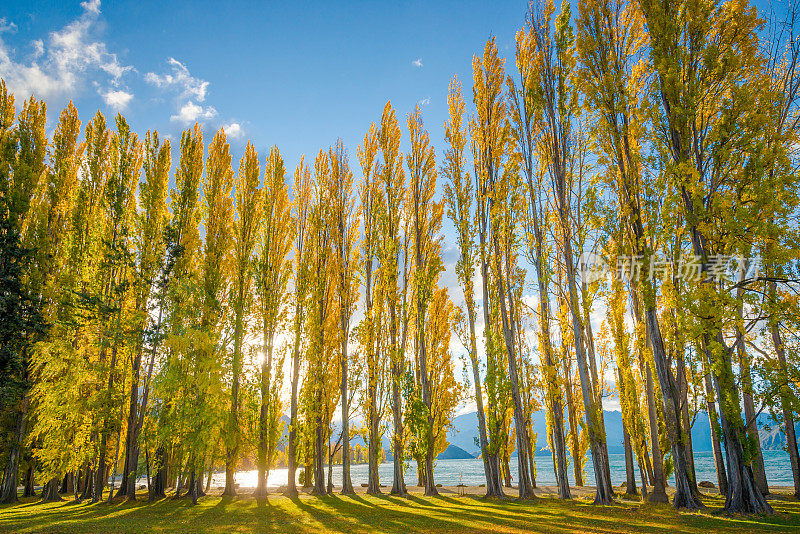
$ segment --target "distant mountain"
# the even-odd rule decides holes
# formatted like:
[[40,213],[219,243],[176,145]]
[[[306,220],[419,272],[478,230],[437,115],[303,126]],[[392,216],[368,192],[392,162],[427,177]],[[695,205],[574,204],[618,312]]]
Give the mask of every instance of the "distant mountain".
[[[476,411],[455,417],[452,431],[448,434],[448,441],[452,444],[461,448],[477,457],[480,453],[480,448],[478,440],[478,424]],[[757,421],[762,448],[766,450],[779,450],[785,447],[786,440],[782,425],[778,425],[769,415],[762,413],[757,417]],[[609,453],[624,453],[621,412],[615,411],[604,411],[604,419]],[[698,452],[708,452],[712,450],[711,431],[707,412],[698,412],[692,427],[692,442],[694,450]],[[533,414],[533,427],[537,435],[537,451],[547,449],[546,421],[544,411]],[[796,425],[797,433],[800,434],[800,421]]]
[[[478,439],[478,423],[476,411],[458,416],[454,420],[452,429],[448,436],[448,441],[453,444],[476,456],[480,455],[480,447]],[[608,441],[608,448],[610,453],[624,453],[622,438],[622,426],[621,413],[613,411],[604,411],[604,417]],[[547,440],[546,419],[543,410],[533,414],[533,428],[537,435],[536,447],[538,452],[548,447]]]
[[[786,439],[783,425],[775,422],[769,414],[761,413],[756,418],[762,450],[782,450],[786,445]],[[712,451],[712,446],[711,433],[709,420],[707,412],[704,411],[697,414],[692,430],[692,442],[694,450],[699,451]],[[796,432],[800,432],[800,422],[795,424]]]
[[[439,455],[438,459],[461,459],[474,458],[480,456],[480,448],[478,438],[477,412],[471,412],[455,417],[452,428],[447,437],[449,447]],[[786,438],[782,426],[776,423],[769,414],[762,413],[757,418],[762,448],[766,450],[782,450],[786,444]],[[615,411],[604,411],[604,419],[609,453],[624,453],[621,412]],[[703,411],[696,415],[692,429],[692,442],[694,450],[698,452],[708,452],[712,450],[710,425],[707,413]],[[533,415],[533,428],[537,435],[537,452],[547,449],[546,421],[544,411],[539,411]],[[280,419],[285,423],[279,449],[284,450],[288,435],[289,418],[284,415]],[[390,450],[391,428],[383,436],[383,447],[386,452],[386,459],[391,460],[392,456]],[[351,445],[359,444],[366,447],[366,443],[362,437],[351,433]],[[354,420],[351,424],[351,430],[361,424]],[[796,425],[796,432],[800,435],[800,421]],[[334,436],[339,428],[334,423]]]
[[450,444],[445,450],[437,456],[437,459],[472,459],[476,456],[457,446]]

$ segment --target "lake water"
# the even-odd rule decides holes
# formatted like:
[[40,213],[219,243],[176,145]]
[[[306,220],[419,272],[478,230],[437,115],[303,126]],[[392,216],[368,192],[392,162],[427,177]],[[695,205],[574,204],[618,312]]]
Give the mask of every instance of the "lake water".
[[[435,465],[434,476],[436,482],[446,486],[452,486],[461,483],[472,486],[486,483],[481,459],[466,459],[464,460],[438,460]],[[775,486],[789,486],[793,484],[788,454],[783,451],[763,451],[768,484]],[[710,481],[716,484],[717,480],[712,452],[696,452],[695,457],[695,465],[698,481]],[[550,452],[536,454],[536,480],[538,485],[556,485]],[[612,483],[617,486],[626,480],[624,454],[609,454]],[[368,465],[364,464],[351,465],[351,481],[357,486],[367,482]],[[257,479],[257,471],[243,471],[237,473],[236,482],[243,488],[255,488]],[[277,487],[287,484],[287,468],[271,470],[268,481],[268,487]],[[391,462],[378,466],[381,485],[391,486],[393,468]],[[406,484],[411,485],[416,483],[416,463],[408,466],[406,473]],[[594,485],[594,474],[590,459],[586,461],[585,484]],[[225,475],[223,471],[212,476],[212,486],[225,487]],[[336,486],[341,486],[341,466],[336,464],[333,468],[333,481]],[[516,481],[516,456],[510,462],[512,476]],[[570,484],[574,483],[570,464],[569,475]],[[637,468],[637,484],[640,482]]]

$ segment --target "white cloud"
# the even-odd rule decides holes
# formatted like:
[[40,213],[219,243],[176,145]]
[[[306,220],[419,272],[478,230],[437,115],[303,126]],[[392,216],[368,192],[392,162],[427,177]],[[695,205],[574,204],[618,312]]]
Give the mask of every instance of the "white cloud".
[[160,88],[175,90],[179,92],[179,97],[183,99],[194,99],[200,102],[204,101],[205,99],[209,82],[193,77],[190,73],[186,66],[174,58],[170,57],[167,62],[171,67],[171,73],[167,73],[160,75],[153,72],[148,72],[145,76],[145,81]]
[[[125,73],[132,71],[133,67],[122,64],[115,53],[109,51],[106,43],[94,37],[100,10],[100,0],[91,0],[81,4],[84,10],[80,17],[58,30],[51,32],[46,40],[32,40],[33,53],[29,61],[18,61],[13,56],[13,50],[0,39],[0,70],[11,90],[24,99],[29,94],[34,94],[42,99],[65,93],[73,93],[80,89],[89,78],[104,77],[103,84],[118,87]],[[0,34],[16,27],[13,23],[2,19]]]
[[228,138],[237,139],[243,137],[244,133],[243,129],[239,123],[234,122],[230,124],[222,126]]
[[117,110],[121,110],[125,108],[133,98],[134,94],[121,90],[110,90],[106,92],[99,92],[106,104],[107,105]]
[[419,101],[418,103],[420,107],[427,105],[429,105],[431,101],[430,97],[426,97]]
[[0,20],[0,33],[8,32],[9,33],[14,33],[18,30],[16,24],[11,21],[9,21],[3,16]]
[[180,107],[178,114],[171,116],[170,120],[176,122],[180,122],[185,124],[189,124],[201,120],[213,118],[217,113],[214,107],[209,106],[205,108],[191,101],[189,101]]
[[418,58],[414,60],[413,59],[412,64],[413,66],[419,68],[423,67],[422,59],[420,58]]
[[38,39],[31,42],[31,46],[33,47],[34,51],[32,55],[32,59],[34,60],[38,59],[43,56],[45,51],[44,44],[43,40]]
[[87,12],[91,12],[95,14],[100,14],[100,4],[101,4],[100,0],[88,0],[90,1],[81,2],[81,7],[85,9]]

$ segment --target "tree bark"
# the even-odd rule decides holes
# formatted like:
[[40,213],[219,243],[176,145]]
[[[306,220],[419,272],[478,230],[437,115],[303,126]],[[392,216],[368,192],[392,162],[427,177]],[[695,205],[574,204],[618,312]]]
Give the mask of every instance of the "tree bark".
[[800,456],[798,453],[798,449],[793,412],[789,399],[786,355],[784,346],[777,322],[773,321],[770,327],[770,331],[774,348],[778,358],[779,368],[779,375],[781,394],[780,393],[781,408],[784,420],[784,425],[787,441],[787,452],[789,456],[792,471],[794,486],[794,494],[795,498],[800,499]]
[[[325,480],[324,459],[325,446],[323,421],[320,412],[315,417],[314,454],[313,460],[314,466],[314,484],[312,493],[316,495],[322,495],[326,494]],[[321,411],[322,399],[322,393],[320,390],[317,395],[317,405]]]
[[377,495],[381,494],[378,468],[379,468],[379,454],[381,446],[379,432],[379,420],[376,413],[375,406],[375,394],[373,391],[372,395],[373,401],[370,406],[369,413],[368,473],[368,481],[367,494],[372,495]]
[[[714,400],[715,396],[711,380],[711,376],[707,370],[707,364],[704,360],[704,381],[706,393],[706,402],[707,410],[711,432],[712,445],[719,490],[720,495],[727,495],[728,487],[725,464],[720,441],[718,417]],[[702,355],[702,350],[698,348],[698,353]]]
[[390,317],[392,396],[393,428],[393,485],[391,491],[392,495],[407,496],[407,491],[404,477],[403,444],[402,401],[399,381],[403,380],[402,348],[398,346],[397,333],[397,327],[396,304],[391,300],[389,304]]
[[[506,288],[508,280],[504,280],[501,264],[501,257],[498,237],[496,232],[492,232],[498,293],[498,299],[500,310],[503,335],[505,341],[514,410],[514,416],[517,451],[518,473],[518,493],[520,499],[527,499],[535,497],[530,484],[530,475],[528,471],[528,450],[527,427],[520,392],[514,330],[514,318],[513,295]],[[507,264],[506,276],[511,276]]]
[[92,466],[92,462],[86,465],[86,470],[81,489],[81,493],[78,499],[80,501],[87,498],[91,497],[93,489],[93,482],[95,474],[95,470]]
[[666,491],[666,481],[663,464],[663,453],[661,450],[657,419],[657,408],[655,404],[655,390],[651,364],[646,361],[646,385],[648,404],[648,415],[650,434],[653,480],[653,490],[648,497],[651,502],[658,502],[665,503],[669,501]]
[[701,497],[697,484],[692,442],[691,427],[689,413],[688,388],[684,348],[682,343],[678,346],[677,357],[677,375],[678,387],[681,399],[681,407],[680,414],[684,431],[685,439],[685,453],[687,460],[687,472],[691,490],[699,501]]
[[[489,270],[484,250],[486,245],[485,240],[486,231],[484,223],[480,221],[479,226],[480,252],[482,288],[482,305],[484,322],[486,349],[486,353],[489,354],[493,347],[492,336],[490,328],[491,323],[489,309],[490,304],[489,289]],[[487,437],[487,448],[485,452],[489,469],[489,473],[491,480],[487,482],[486,493],[487,497],[504,497],[500,464],[499,451],[496,443],[492,443]]]
[[[650,438],[652,461],[651,470],[652,474],[651,479],[652,490],[647,497],[647,501],[665,503],[670,501],[666,493],[666,481],[663,466],[663,456],[660,445],[657,420],[657,409],[655,397],[655,386],[650,362],[646,360],[646,354],[640,350],[639,356],[640,362],[640,371],[644,370],[645,380],[645,388],[648,412],[648,425]],[[631,288],[631,294],[632,306],[636,323],[639,324],[642,320],[641,302],[637,289]],[[646,337],[646,344],[651,347],[651,340],[648,331]],[[647,331],[647,324],[645,324],[645,331]]]
[[29,398],[27,392],[23,394],[23,396],[20,410],[17,416],[15,438],[11,444],[8,462],[6,466],[3,482],[3,490],[0,496],[0,502],[5,503],[13,503],[18,501],[18,495],[17,491],[20,459],[22,451],[22,444],[26,434],[27,418],[27,414],[29,403]]
[[164,498],[166,497],[168,470],[167,461],[168,463],[168,454],[164,445],[160,445],[156,450],[155,457],[155,461],[158,468],[155,475],[153,483],[153,488],[150,497],[151,501]]
[[268,456],[268,448],[269,432],[271,423],[269,420],[269,410],[267,404],[269,397],[273,351],[273,343],[272,336],[265,329],[263,337],[267,355],[262,363],[260,382],[261,400],[259,412],[259,432],[258,455],[257,460],[258,464],[256,496],[261,497],[267,495],[267,473],[269,468],[267,454]]
[[299,352],[300,348],[300,329],[299,322],[296,318],[295,331],[295,338],[292,359],[291,395],[290,406],[290,426],[288,434],[287,459],[287,489],[286,494],[291,497],[295,497],[298,493],[296,485],[297,449],[298,405],[298,394],[299,376],[300,356]]
[[35,493],[34,472],[33,465],[29,465],[26,471],[24,486],[23,497],[34,497]]
[[346,317],[346,312],[342,310],[342,333],[341,382],[340,386],[341,392],[342,428],[342,474],[343,478],[341,495],[355,494],[352,484],[350,472],[350,447],[349,414],[348,377],[348,356],[349,318]]
[[[757,423],[753,397],[753,386],[750,365],[750,360],[745,347],[745,335],[743,322],[744,306],[744,286],[739,286],[736,291],[737,306],[736,311],[738,320],[736,328],[736,350],[739,363],[739,372],[741,384],[745,417],[745,425],[747,436],[751,443],[750,450],[754,452],[751,465],[756,484],[763,495],[769,495],[769,487],[767,481]],[[738,263],[737,274],[737,283],[742,283],[746,276],[746,268],[743,255]],[[748,249],[745,253],[750,254]]]
[[[425,309],[423,301],[418,294],[417,299],[417,312],[416,316],[419,359],[419,371],[423,402],[427,410],[425,436],[426,448],[424,460],[424,495],[429,496],[437,496],[438,492],[435,485],[433,472],[434,450],[434,418],[427,362],[427,356],[425,334]],[[419,249],[420,229],[417,227],[417,261],[421,260],[421,253]],[[421,267],[418,262],[417,268],[419,275]]]
[[[751,466],[745,463],[745,458],[739,433],[744,431],[744,424],[738,411],[738,401],[736,405],[737,413],[726,413],[726,407],[721,404],[720,415],[720,424],[725,446],[726,463],[728,468],[728,490],[726,497],[725,510],[729,513],[772,513],[772,509],[756,486]],[[732,372],[730,356],[730,349],[725,344],[719,331],[714,342],[727,354],[722,356],[722,364],[719,371],[712,371],[713,384],[718,398],[723,399],[723,383],[729,388],[732,381]],[[704,333],[704,349],[709,361],[713,361],[709,349],[709,335]],[[738,399],[738,389],[733,385],[734,397]],[[730,396],[730,391],[724,393]]]
[[486,427],[486,417],[484,408],[479,365],[477,354],[477,346],[475,328],[475,312],[468,302],[467,307],[470,335],[470,356],[475,394],[477,415],[478,419],[479,441],[481,452],[481,457],[484,467],[487,492],[486,496],[490,496],[488,492],[492,482],[492,473],[488,455],[488,441]]
[[562,358],[563,371],[566,383],[566,400],[571,442],[571,451],[573,459],[573,470],[575,482],[575,486],[584,487],[582,464],[579,441],[579,428],[577,414],[578,413],[573,394],[573,385],[568,362],[568,349],[565,348]]
[[[235,471],[238,463],[239,447],[239,420],[238,415],[239,399],[242,341],[244,327],[243,323],[242,310],[238,309],[235,313],[234,349],[232,363],[232,375],[231,404],[228,423],[228,435],[226,441],[226,479],[225,488],[222,495],[227,496],[233,496],[237,494],[235,486]],[[243,301],[244,287],[239,286],[237,300]]]
[[627,428],[623,420],[623,441],[625,458],[626,474],[626,489],[625,493],[629,495],[637,495],[638,491],[636,485],[636,480],[635,471],[631,441]]
[[615,500],[611,483],[608,460],[604,447],[605,439],[605,429],[601,426],[602,410],[598,411],[595,399],[595,393],[587,360],[583,336],[583,326],[580,315],[572,244],[570,207],[567,200],[566,177],[561,171],[553,180],[559,219],[562,233],[561,245],[564,263],[566,267],[566,277],[568,288],[567,302],[571,318],[577,363],[584,404],[584,412],[596,483],[595,504],[611,504]]

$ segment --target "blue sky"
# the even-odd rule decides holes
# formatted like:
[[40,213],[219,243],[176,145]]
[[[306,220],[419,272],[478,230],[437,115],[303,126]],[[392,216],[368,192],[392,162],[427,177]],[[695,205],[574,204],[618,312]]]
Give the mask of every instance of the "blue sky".
[[228,125],[236,164],[248,138],[260,152],[277,143],[291,171],[302,153],[312,156],[341,137],[353,156],[371,121],[378,121],[385,101],[391,100],[402,122],[419,102],[439,156],[442,152],[448,81],[456,73],[466,86],[465,97],[470,100],[471,58],[481,51],[488,36],[496,35],[501,51],[511,52],[514,33],[524,20],[527,2],[523,0],[495,3],[482,2],[400,3],[354,2],[341,6],[324,3],[283,2],[272,5],[243,1],[228,9],[211,2],[88,2],[7,2],[0,10],[0,72],[20,98],[33,92],[47,100],[51,125],[67,100],[73,99],[84,122],[98,109],[110,116],[119,109],[142,135],[149,127],[174,137],[195,119],[202,122],[207,141],[218,127]]

